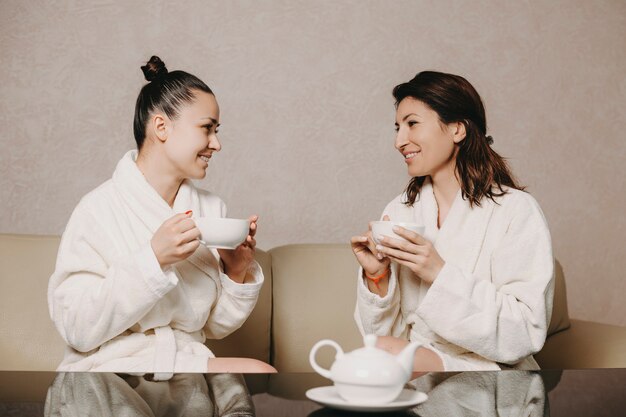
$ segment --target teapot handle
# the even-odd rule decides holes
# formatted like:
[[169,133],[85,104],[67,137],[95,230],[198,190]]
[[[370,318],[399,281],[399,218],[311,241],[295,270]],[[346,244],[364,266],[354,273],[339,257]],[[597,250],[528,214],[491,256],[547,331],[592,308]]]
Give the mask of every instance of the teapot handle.
[[337,353],[336,352],[335,361],[337,357],[343,355],[343,351],[339,345],[334,341],[327,339],[317,342],[313,347],[310,352],[309,359],[311,365],[315,371],[326,378],[331,379],[331,375],[330,371],[319,366],[316,361],[315,357],[318,349],[323,346],[329,345],[335,348]]

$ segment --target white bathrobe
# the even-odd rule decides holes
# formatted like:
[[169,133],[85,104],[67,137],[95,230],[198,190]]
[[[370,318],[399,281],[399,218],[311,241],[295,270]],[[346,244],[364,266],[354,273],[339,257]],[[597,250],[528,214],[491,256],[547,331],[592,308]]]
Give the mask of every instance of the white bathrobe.
[[404,195],[399,196],[389,203],[382,214],[395,221],[415,222],[425,225],[425,238],[432,242],[445,263],[432,285],[423,282],[407,268],[392,261],[388,293],[383,298],[370,292],[360,269],[358,279],[357,302],[355,317],[358,327],[363,334],[389,335],[420,342],[440,355],[446,371],[499,369],[503,367],[534,369],[539,368],[532,355],[539,351],[544,344],[552,310],[554,285],[554,264],[550,235],[543,213],[534,198],[522,191],[511,189],[495,203],[484,197],[480,207],[471,207],[459,191],[441,228],[437,226],[438,209],[431,183],[426,180],[413,207],[403,205]]
[[192,210],[194,216],[225,217],[226,211],[223,201],[211,193],[197,189],[187,180],[181,184],[172,209],[147,182],[135,163],[137,151],[129,151],[119,162],[112,178],[82,198],[72,214],[61,240],[55,271],[49,281],[48,298],[50,315],[68,347],[58,371],[100,371],[134,373],[156,373],[156,379],[166,379],[174,372],[206,372],[208,359],[215,356],[204,344],[206,338],[218,339],[226,336],[241,326],[255,306],[263,281],[262,271],[255,261],[250,269],[255,281],[239,285],[224,274],[217,250],[200,246],[190,257],[162,270],[149,243],[153,235],[163,222],[176,214]]

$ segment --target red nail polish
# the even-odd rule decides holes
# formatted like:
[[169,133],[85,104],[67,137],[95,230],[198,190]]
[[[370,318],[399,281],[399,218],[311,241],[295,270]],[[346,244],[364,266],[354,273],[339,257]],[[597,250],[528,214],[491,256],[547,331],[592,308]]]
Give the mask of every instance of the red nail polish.
[[192,210],[189,210],[184,213],[187,214],[187,215],[192,213]]

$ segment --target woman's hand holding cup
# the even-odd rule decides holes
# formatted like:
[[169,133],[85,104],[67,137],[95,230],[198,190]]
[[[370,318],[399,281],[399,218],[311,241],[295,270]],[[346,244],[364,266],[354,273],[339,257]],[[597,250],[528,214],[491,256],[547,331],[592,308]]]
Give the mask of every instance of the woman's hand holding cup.
[[165,221],[157,230],[154,234],[150,242],[153,251],[161,267],[165,268],[175,263],[185,259],[195,252],[199,245],[200,232],[191,218],[192,212],[188,211],[189,212],[177,214]]
[[258,215],[253,215],[248,218],[250,224],[249,233],[244,242],[234,249],[217,249],[224,265],[224,272],[234,281],[240,283],[244,283],[249,267],[254,260],[256,241],[254,237],[257,231],[258,227],[257,223],[258,219]]
[[[383,297],[386,293],[386,289],[388,280],[388,276],[383,276],[389,268],[390,262],[389,258],[385,257],[376,249],[376,245],[372,238],[371,223],[370,223],[368,231],[362,235],[353,236],[351,239],[351,246],[356,259],[363,269],[367,277],[382,277],[377,286],[371,286],[368,279],[368,286],[370,290],[377,293]],[[382,220],[390,220],[386,214]]]
[[380,238],[380,244],[376,247],[379,252],[390,258],[399,264],[405,266],[413,272],[417,277],[426,282],[432,284],[446,263],[439,254],[432,243],[416,232],[395,225],[393,232],[405,240],[385,236]]

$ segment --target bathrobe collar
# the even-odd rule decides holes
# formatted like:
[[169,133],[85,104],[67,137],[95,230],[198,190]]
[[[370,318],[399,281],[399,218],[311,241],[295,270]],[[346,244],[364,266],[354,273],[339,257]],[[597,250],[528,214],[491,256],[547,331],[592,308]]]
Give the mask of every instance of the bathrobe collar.
[[164,221],[178,213],[183,213],[189,210],[194,210],[197,214],[199,211],[199,200],[197,191],[191,182],[186,179],[181,183],[172,208],[167,203],[147,181],[137,166],[136,161],[138,153],[135,149],[127,152],[119,162],[113,175],[113,181],[122,197],[127,203],[129,209],[135,213],[153,234]]
[[[186,179],[182,182],[175,198],[172,208],[167,203],[149,183],[136,165],[137,151],[133,150],[127,152],[119,162],[113,174],[113,181],[118,191],[128,207],[146,227],[149,236],[153,235],[163,222],[176,214],[192,210],[196,213],[202,213],[199,200],[198,192],[191,181]],[[190,256],[186,260],[210,276],[218,276],[220,268],[218,264],[219,256],[216,250],[201,246]]]
[[430,178],[423,183],[418,197],[422,208],[422,220],[425,226],[425,237],[432,242],[443,259],[454,259],[455,265],[466,271],[474,271],[480,251],[495,204],[491,199],[485,198],[481,201],[481,207],[470,207],[469,200],[463,199],[461,190],[459,189],[448,214],[441,228],[437,228],[438,208]]

